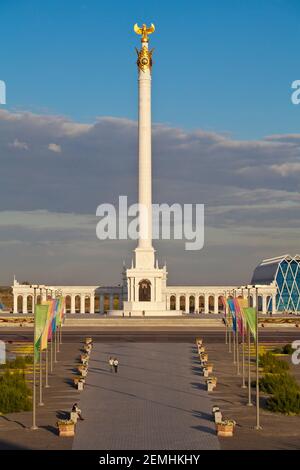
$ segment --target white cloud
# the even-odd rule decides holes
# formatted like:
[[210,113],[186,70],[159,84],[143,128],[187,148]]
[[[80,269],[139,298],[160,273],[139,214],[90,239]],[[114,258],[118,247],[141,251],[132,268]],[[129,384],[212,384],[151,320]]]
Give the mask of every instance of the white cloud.
[[51,143],[48,145],[48,149],[53,152],[57,153],[61,153],[62,150],[60,145],[59,145],[55,143]]
[[10,147],[23,150],[28,150],[28,144],[26,142],[22,142],[17,139],[16,138],[13,142],[8,144]]
[[279,174],[284,177],[290,176],[291,175],[292,176],[296,173],[300,173],[300,162],[289,162],[278,165],[272,165],[271,168],[274,172]]

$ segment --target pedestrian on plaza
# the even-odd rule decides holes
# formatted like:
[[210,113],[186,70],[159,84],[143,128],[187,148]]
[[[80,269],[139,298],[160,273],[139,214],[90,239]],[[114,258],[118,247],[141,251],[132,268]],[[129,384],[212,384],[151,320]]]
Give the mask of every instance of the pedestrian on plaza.
[[118,371],[118,368],[119,362],[117,358],[114,358],[113,363],[113,365],[115,373],[119,372]]
[[114,358],[110,357],[109,360],[109,364],[111,373],[113,372],[114,364]]
[[80,420],[84,420],[84,418],[83,418],[81,413],[81,409],[79,408],[77,403],[73,403],[75,404],[72,407],[72,412],[77,413],[78,416]]

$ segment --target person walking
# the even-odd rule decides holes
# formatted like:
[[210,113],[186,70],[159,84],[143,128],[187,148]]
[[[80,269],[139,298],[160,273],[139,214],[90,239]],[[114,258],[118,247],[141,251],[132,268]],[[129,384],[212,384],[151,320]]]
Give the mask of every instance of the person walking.
[[116,373],[118,372],[118,368],[119,362],[117,358],[116,357],[113,361],[114,372]]
[[114,364],[114,360],[111,356],[109,359],[110,372],[112,373],[113,372]]

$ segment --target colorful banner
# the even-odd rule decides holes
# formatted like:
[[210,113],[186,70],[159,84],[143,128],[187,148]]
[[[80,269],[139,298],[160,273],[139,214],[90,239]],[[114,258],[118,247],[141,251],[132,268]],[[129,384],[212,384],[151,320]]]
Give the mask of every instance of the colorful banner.
[[256,341],[256,308],[251,307],[247,307],[243,309],[247,322],[248,325],[253,336],[255,341]]
[[49,319],[48,336],[48,341],[52,340],[53,332],[53,325],[52,325],[54,320],[55,312],[56,300],[54,299],[52,299],[49,301],[50,305]]
[[238,330],[241,335],[245,335],[246,331],[245,325],[245,321],[242,310],[241,306],[244,302],[242,301],[246,300],[247,303],[247,300],[242,298],[234,298],[233,300],[235,308],[235,310],[237,318],[237,322]]
[[47,317],[45,327],[41,336],[40,350],[44,350],[47,348],[48,340],[48,335],[50,322],[51,306],[51,301],[44,301],[46,302],[42,302],[42,305],[47,306],[48,310],[47,311]]
[[224,313],[226,319],[227,309],[227,305],[226,298],[223,296],[221,296],[221,300],[224,308]]
[[48,311],[49,308],[48,305],[44,305],[38,304],[39,305],[35,305],[35,314],[34,335],[34,355],[36,360],[40,359],[39,358],[40,347],[41,337],[43,333],[47,323]]
[[232,328],[235,333],[237,329],[237,327],[236,316],[234,302],[232,298],[228,298],[227,301],[232,318]]

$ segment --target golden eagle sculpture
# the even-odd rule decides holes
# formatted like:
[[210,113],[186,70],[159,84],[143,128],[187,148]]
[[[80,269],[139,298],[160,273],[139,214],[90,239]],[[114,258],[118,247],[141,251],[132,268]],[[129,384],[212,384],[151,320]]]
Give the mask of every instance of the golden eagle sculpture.
[[148,36],[148,35],[152,34],[155,30],[155,27],[153,23],[151,23],[151,26],[147,28],[146,24],[143,24],[142,27],[139,27],[137,23],[134,26],[134,30],[136,34],[141,35],[142,35],[141,41],[142,43],[147,42],[149,41]]

